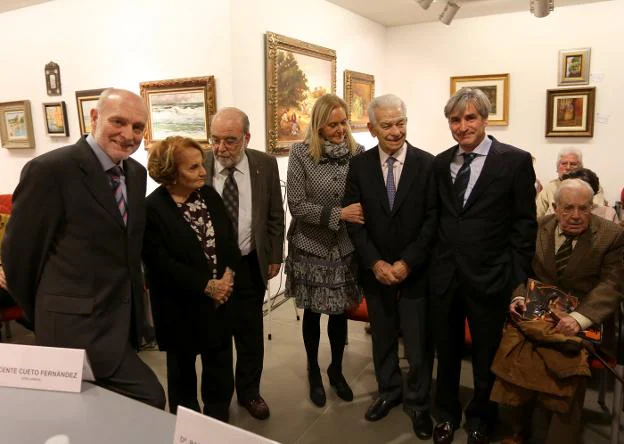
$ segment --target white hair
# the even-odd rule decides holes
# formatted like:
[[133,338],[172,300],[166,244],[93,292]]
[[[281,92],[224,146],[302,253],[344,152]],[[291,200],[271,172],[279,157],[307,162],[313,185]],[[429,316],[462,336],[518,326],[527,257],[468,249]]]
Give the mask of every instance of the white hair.
[[407,117],[407,109],[405,104],[403,100],[397,96],[393,94],[387,94],[381,96],[375,97],[370,103],[368,107],[368,114],[370,122],[374,125],[377,123],[376,118],[374,111],[377,108],[400,108],[403,115]]
[[566,147],[564,148],[563,148],[559,151],[556,163],[556,167],[558,170],[561,159],[561,158],[566,156],[569,155],[574,155],[576,156],[579,163],[579,168],[583,168],[582,156],[582,152],[578,148],[572,147]]
[[563,190],[578,190],[585,191],[587,195],[588,203],[589,201],[591,204],[594,194],[593,190],[588,183],[580,179],[574,178],[576,179],[567,179],[562,181],[559,185],[555,191],[554,196],[554,202],[558,205],[560,202],[560,195]]

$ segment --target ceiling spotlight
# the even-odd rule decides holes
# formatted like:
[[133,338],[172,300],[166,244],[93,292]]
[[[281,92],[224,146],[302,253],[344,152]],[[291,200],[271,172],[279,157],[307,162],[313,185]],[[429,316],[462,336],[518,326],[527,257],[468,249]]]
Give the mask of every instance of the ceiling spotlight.
[[[460,7],[460,6],[453,2],[449,1],[440,15],[439,20],[446,25],[450,25],[453,19]],[[549,0],[552,1],[554,0]]]
[[418,4],[425,10],[427,10],[430,6],[432,4],[433,0],[417,0]]
[[545,17],[554,10],[554,0],[530,0],[530,12],[536,17],[540,18]]

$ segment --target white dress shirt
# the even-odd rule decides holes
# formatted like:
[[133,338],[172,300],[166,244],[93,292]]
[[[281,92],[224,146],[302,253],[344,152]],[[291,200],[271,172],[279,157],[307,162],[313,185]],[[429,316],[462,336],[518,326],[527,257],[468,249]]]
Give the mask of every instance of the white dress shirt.
[[[404,163],[405,163],[407,148],[407,143],[403,143],[405,144],[396,152],[392,155],[396,160],[393,165],[393,174],[395,189],[398,190],[401,175]],[[390,155],[386,153],[380,148],[379,150],[380,160],[383,176],[384,182],[387,186],[387,180],[388,168],[389,166],[386,162]]]
[[[239,199],[238,224],[238,243],[242,256],[247,255],[252,252],[255,248],[252,231],[252,197],[250,173],[250,169],[247,155],[244,153],[240,161],[235,167],[234,178],[238,187]],[[222,196],[225,181],[228,175],[227,168],[223,167],[215,156],[213,180],[213,186],[218,193]]]
[[[480,175],[487,156],[492,144],[492,140],[486,135],[482,141],[472,152],[477,155],[470,164],[470,175],[466,191],[464,195],[464,199],[463,206],[466,203]],[[459,147],[450,165],[450,171],[452,180],[454,184],[458,172],[463,164],[464,160],[463,153],[467,153],[469,151],[465,151]]]

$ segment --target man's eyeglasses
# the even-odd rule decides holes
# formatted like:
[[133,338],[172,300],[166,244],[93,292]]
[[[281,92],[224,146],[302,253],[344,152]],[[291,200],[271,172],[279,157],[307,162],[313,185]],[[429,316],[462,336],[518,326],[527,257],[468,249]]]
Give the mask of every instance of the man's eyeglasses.
[[209,139],[209,141],[210,145],[215,146],[219,146],[222,144],[227,148],[232,148],[239,144],[243,137],[235,138],[237,137],[229,137],[221,138],[213,136],[212,135]]

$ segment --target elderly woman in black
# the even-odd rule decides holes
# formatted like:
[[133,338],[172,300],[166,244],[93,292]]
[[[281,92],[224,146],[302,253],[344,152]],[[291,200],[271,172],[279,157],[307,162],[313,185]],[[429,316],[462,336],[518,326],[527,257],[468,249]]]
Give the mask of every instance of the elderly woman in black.
[[358,304],[361,300],[361,292],[357,286],[355,274],[356,265],[354,250],[346,230],[345,222],[364,223],[362,208],[358,202],[342,209],[342,201],[350,159],[364,150],[353,140],[347,118],[347,104],[334,94],[327,94],[319,98],[313,107],[310,122],[304,142],[293,145],[290,154],[287,177],[287,195],[292,219],[288,233],[289,249],[285,265],[287,277],[286,282],[286,295],[295,298],[298,306],[305,309],[303,320],[303,336],[307,357],[310,400],[319,407],[325,405],[326,397],[322,382],[318,360],[321,314],[329,315],[328,332],[331,348],[332,361],[327,371],[330,383],[342,400],[352,401],[353,394],[343,375],[342,364],[347,328],[345,310]]
[[161,185],[147,197],[147,216],[143,255],[155,324],[157,341],[160,349],[166,351],[169,409],[174,414],[179,405],[199,411],[195,363],[198,353],[202,360],[201,393],[205,414],[227,422],[229,418],[229,407],[233,392],[232,349],[228,318],[228,299],[232,292],[235,268],[240,257],[233,230],[221,198],[215,190],[205,185],[204,153],[200,145],[190,138],[170,137],[151,146],[147,168],[151,177]]

